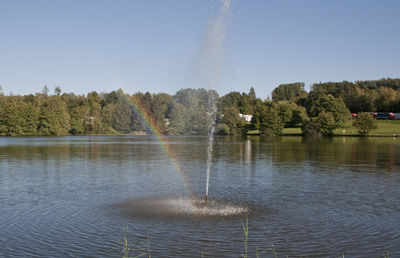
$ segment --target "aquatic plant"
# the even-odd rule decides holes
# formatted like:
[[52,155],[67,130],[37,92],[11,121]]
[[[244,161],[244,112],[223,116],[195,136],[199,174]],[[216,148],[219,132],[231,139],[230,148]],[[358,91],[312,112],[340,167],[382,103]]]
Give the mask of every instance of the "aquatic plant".
[[[132,246],[129,246],[128,241],[127,230],[128,232],[128,227],[126,227],[126,229],[124,233],[124,243],[123,248],[121,252],[123,254],[122,258],[136,258],[146,256],[149,258],[151,258],[150,243],[150,239],[148,235],[147,239],[147,246],[143,246],[138,248],[132,248]],[[140,253],[135,256],[129,256],[129,254],[131,251]]]
[[[123,254],[122,258],[135,258],[147,256],[149,258],[151,258],[150,243],[150,239],[147,235],[147,245],[137,248],[133,248],[129,246],[128,242],[127,231],[127,227],[124,233],[124,244],[122,252]],[[242,253],[242,257],[245,258],[249,257],[248,246],[249,229],[248,222],[248,217],[246,216],[245,222],[242,222],[242,226],[244,235],[244,252]],[[277,252],[273,243],[271,243],[271,248],[266,248],[260,251],[258,247],[256,247],[255,254],[256,258],[260,258],[262,254],[266,254],[267,253],[271,254],[272,252],[274,258],[278,258]],[[129,256],[130,251],[139,252],[136,256]],[[384,258],[389,258],[389,251],[388,251],[381,256]],[[201,250],[201,258],[205,257],[204,256],[204,249]],[[341,258],[345,258],[345,254],[342,254]],[[290,256],[285,256],[288,257]]]
[[245,250],[244,254],[241,255],[245,258],[247,258],[247,254],[248,250],[247,252],[248,235],[248,218],[246,215],[246,226],[243,222],[242,225],[244,233],[244,238]]

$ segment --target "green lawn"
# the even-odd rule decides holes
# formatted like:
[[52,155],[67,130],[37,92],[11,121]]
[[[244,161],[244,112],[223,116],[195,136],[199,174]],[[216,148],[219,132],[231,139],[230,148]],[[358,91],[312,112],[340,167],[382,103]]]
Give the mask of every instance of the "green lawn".
[[[301,128],[284,128],[283,131],[283,135],[291,135],[296,134],[298,135],[302,133]],[[259,135],[259,130],[249,130],[248,132],[247,130],[247,135]]]
[[259,130],[248,130],[247,133],[247,135],[258,135],[259,134]]
[[283,131],[283,135],[289,135],[298,134],[302,134],[302,132],[301,128],[284,128]]
[[[370,136],[391,136],[395,135],[400,136],[400,120],[377,120],[377,124],[378,128],[374,130],[369,133]],[[358,135],[358,132],[356,128],[352,126],[352,120],[350,120],[345,122],[344,126],[334,130],[334,135]],[[301,128],[283,128],[283,135],[299,135],[302,133]],[[258,135],[260,131],[256,130],[250,130],[246,133],[249,135]]]
[[[369,135],[378,136],[392,136],[395,135],[393,134],[400,135],[400,120],[377,120],[377,129],[370,132]],[[339,128],[334,131],[334,134],[341,135],[358,135],[358,132],[356,128],[352,126],[352,121],[350,120],[351,121],[346,121],[343,127]]]

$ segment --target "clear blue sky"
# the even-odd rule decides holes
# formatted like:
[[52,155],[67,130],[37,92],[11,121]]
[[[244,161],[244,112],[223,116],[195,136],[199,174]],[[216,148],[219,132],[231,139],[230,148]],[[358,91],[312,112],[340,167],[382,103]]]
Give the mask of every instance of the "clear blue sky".
[[[0,83],[5,94],[25,94],[39,92],[46,84],[52,92],[55,86],[60,86],[63,91],[84,94],[91,91],[108,92],[120,88],[129,93],[142,91],[174,93],[181,88],[195,87],[196,64],[201,55],[202,46],[210,19],[220,5],[219,0],[110,0],[106,1],[76,0],[1,0],[0,5]],[[231,91],[247,92],[252,85],[258,96],[264,98],[279,84],[300,81],[305,82],[307,91],[312,82],[378,79],[385,77],[400,77],[400,1],[338,0],[333,1],[311,0],[275,1],[259,0],[232,0],[230,25],[224,43],[224,56],[217,90],[221,95]]]

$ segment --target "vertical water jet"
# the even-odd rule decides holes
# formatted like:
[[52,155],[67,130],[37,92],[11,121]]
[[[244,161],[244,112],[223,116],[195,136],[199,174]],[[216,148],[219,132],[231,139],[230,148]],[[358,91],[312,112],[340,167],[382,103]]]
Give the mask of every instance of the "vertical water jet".
[[[219,84],[219,80],[221,67],[221,63],[223,58],[223,43],[230,20],[231,14],[230,8],[231,4],[231,0],[220,0],[221,6],[216,16],[213,17],[208,27],[203,46],[203,51],[198,68],[201,78],[209,89],[216,89]],[[208,99],[208,132],[207,155],[206,183],[205,202],[207,206],[208,198],[210,174],[212,162],[214,137],[216,120],[217,108],[216,101],[218,97],[209,90]]]
[[213,95],[209,95],[208,106],[209,104],[209,124],[208,133],[207,154],[207,160],[206,181],[206,188],[205,201],[205,205],[207,205],[208,199],[209,180],[212,162],[213,145],[215,129],[216,115],[217,111],[216,100],[216,96],[212,94]]

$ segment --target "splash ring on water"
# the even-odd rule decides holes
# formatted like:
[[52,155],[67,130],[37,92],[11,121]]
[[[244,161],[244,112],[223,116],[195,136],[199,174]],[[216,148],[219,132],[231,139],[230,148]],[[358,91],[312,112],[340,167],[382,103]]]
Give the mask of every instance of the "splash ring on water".
[[150,198],[130,200],[112,206],[122,210],[126,215],[137,217],[192,217],[228,217],[248,215],[250,212],[250,208],[246,205],[215,200],[209,200],[206,206],[203,199],[191,199],[185,198],[174,197],[170,198]]

